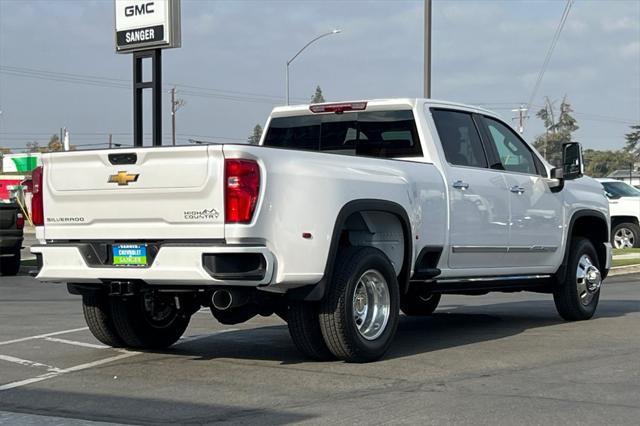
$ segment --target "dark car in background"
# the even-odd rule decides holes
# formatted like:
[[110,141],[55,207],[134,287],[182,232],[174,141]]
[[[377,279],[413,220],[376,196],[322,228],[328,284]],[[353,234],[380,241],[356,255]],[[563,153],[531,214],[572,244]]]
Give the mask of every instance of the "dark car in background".
[[24,236],[24,217],[18,205],[14,203],[0,203],[0,275],[15,275],[19,272],[21,257],[21,250]]

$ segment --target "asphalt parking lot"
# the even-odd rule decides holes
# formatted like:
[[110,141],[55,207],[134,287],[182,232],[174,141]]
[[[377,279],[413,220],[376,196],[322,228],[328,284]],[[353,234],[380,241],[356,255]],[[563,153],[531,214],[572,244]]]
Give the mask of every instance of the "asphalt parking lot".
[[100,345],[85,328],[79,297],[67,295],[64,285],[42,285],[27,275],[24,267],[21,277],[0,277],[0,424],[91,424],[95,422],[146,424],[260,423],[363,424],[403,423],[408,424],[636,424],[640,415],[640,277],[631,275],[608,279],[596,318],[587,322],[565,323],[557,316],[550,296],[537,294],[495,294],[479,297],[447,296],[434,317],[402,319],[393,349],[379,362],[363,365],[309,362],[299,356],[290,340],[285,324],[276,317],[258,318],[240,326],[222,327],[206,312],[196,313],[184,339],[167,351],[154,353],[117,350]]

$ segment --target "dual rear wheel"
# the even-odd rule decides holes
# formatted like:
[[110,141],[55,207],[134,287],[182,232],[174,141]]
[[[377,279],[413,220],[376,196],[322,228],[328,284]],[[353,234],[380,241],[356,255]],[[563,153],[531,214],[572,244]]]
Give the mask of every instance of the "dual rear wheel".
[[83,295],[83,311],[86,322],[94,337],[104,344],[114,347],[127,347],[141,349],[161,349],[171,346],[182,336],[190,321],[190,313],[177,307],[174,299],[168,295],[155,295],[150,292],[139,294],[125,298],[115,297],[110,297],[103,293],[96,292]]
[[323,300],[317,303],[294,302],[290,307],[288,321],[290,333],[295,344],[302,353],[311,358],[321,360],[336,358],[352,362],[368,362],[379,358],[388,350],[397,329],[399,318],[399,292],[396,274],[392,264],[380,250],[370,247],[351,247],[342,251],[336,263],[332,280]]

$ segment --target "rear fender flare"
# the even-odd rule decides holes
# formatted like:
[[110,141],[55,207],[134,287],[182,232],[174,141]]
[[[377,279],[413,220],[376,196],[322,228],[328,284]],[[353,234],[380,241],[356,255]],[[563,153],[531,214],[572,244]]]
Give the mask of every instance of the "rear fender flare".
[[413,251],[411,227],[409,217],[406,211],[400,204],[386,200],[372,199],[360,199],[351,201],[344,205],[338,214],[334,225],[331,242],[326,263],[323,277],[318,283],[289,291],[287,294],[289,298],[294,300],[319,301],[323,299],[326,288],[333,274],[334,265],[339,249],[340,238],[348,218],[355,213],[367,211],[373,211],[389,213],[397,217],[401,224],[404,236],[404,257],[402,267],[398,279],[401,294],[407,291],[412,265],[412,255]]

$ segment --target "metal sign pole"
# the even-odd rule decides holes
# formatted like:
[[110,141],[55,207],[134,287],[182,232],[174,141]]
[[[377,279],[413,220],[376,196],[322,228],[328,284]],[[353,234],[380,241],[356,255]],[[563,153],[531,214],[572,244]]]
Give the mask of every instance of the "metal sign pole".
[[153,105],[152,120],[152,134],[153,146],[162,146],[162,58],[161,49],[154,49],[152,56],[152,101]]
[[[144,129],[143,120],[143,89],[152,89],[152,146],[162,146],[162,61],[161,48],[148,51],[133,52],[133,77],[134,81],[133,94],[134,132],[134,147],[143,147],[143,133]],[[143,81],[143,58],[151,58],[151,64],[152,68],[151,77],[151,81]]]
[[134,141],[134,146],[139,147],[143,146],[143,97],[142,64],[142,60],[145,55],[141,52],[135,52],[133,55],[133,79],[134,83],[133,92],[133,111]]

